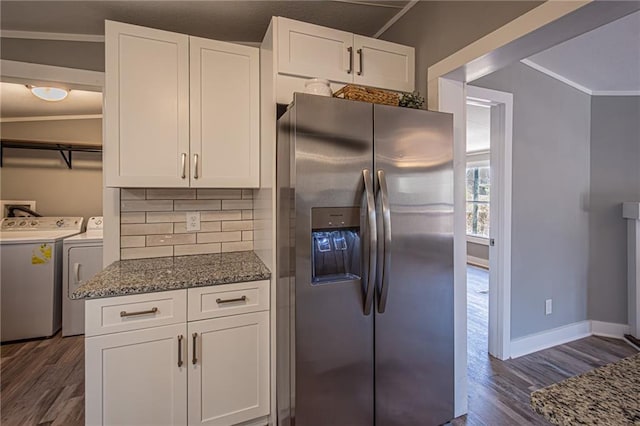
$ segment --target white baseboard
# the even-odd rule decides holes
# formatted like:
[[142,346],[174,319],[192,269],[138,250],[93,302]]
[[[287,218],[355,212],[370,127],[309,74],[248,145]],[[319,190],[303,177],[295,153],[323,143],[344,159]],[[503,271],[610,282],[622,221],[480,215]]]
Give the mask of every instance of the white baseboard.
[[490,260],[481,258],[468,255],[467,256],[467,263],[472,265],[481,267],[489,269],[489,261]]
[[599,321],[591,320],[591,331],[593,335],[605,337],[619,338],[623,338],[624,334],[629,334],[629,327],[627,324],[623,324],[604,322]]
[[511,340],[511,357],[515,358],[555,346],[586,337],[591,336],[591,322],[588,320],[575,323]]
[[592,320],[586,320],[575,323],[515,339],[511,340],[511,358],[517,358],[535,352],[583,338],[593,335],[598,336],[616,338],[622,339],[624,335],[629,332],[629,326],[625,324],[610,323]]

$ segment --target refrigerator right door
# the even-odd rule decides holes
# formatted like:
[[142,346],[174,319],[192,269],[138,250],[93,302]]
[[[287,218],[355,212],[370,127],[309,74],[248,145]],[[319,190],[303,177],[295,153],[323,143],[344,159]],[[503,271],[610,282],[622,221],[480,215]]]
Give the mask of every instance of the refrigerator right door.
[[374,105],[374,169],[376,173],[378,232],[378,270],[376,287],[375,346],[375,407],[376,425],[440,425],[453,418],[454,400],[453,229],[453,124],[451,114]]

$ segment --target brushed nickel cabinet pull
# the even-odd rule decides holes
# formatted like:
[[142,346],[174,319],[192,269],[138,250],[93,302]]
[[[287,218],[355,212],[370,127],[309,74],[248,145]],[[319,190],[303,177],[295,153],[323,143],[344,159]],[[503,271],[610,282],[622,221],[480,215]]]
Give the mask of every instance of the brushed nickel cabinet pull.
[[181,170],[182,168],[181,178],[184,179],[186,178],[186,161],[187,155],[186,153],[182,153],[181,156]]
[[348,74],[351,74],[353,71],[353,46],[352,48],[351,46],[347,48],[349,55],[349,68],[347,71]]
[[198,333],[194,332],[192,335],[193,341],[192,359],[192,363],[194,366],[197,362],[196,347],[196,345]]
[[154,314],[158,312],[158,308],[157,307],[153,307],[153,308],[149,310],[132,312],[121,311],[120,313],[120,317],[126,317],[142,315],[150,314]]
[[358,75],[362,75],[363,73],[363,53],[362,49],[359,49],[358,48],[357,53],[359,56],[359,70],[357,73]]
[[194,179],[198,179],[199,178],[198,169],[198,160],[199,156],[198,154],[194,154]]
[[182,356],[182,345],[183,335],[178,335],[178,360],[177,364],[179,368],[180,367],[183,365]]
[[220,304],[229,303],[235,302],[246,301],[247,297],[243,295],[242,297],[231,299],[222,299],[218,298],[216,299],[216,303]]

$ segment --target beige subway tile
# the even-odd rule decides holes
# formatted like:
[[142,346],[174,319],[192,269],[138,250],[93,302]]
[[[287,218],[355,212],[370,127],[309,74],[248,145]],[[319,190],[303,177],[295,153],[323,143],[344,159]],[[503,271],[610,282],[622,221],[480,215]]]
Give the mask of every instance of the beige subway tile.
[[173,211],[173,200],[121,200],[121,212],[129,212],[152,211]]
[[245,241],[253,241],[253,231],[242,231],[242,240]]
[[147,258],[164,257],[168,257],[173,256],[173,246],[163,246],[159,247],[131,248],[121,249],[121,260],[132,259]]
[[174,223],[174,233],[177,234],[191,232],[221,232],[221,222],[205,222],[201,221],[200,231],[186,231],[186,223]]
[[145,247],[145,236],[122,236],[120,240],[120,247],[122,248],[126,248]]
[[175,222],[186,222],[186,212],[146,212],[146,222],[149,223]]
[[196,234],[164,234],[162,235],[150,235],[146,236],[146,247],[153,246],[179,245],[186,244],[196,244]]
[[241,211],[237,211],[209,211],[201,212],[201,221],[214,221],[235,220],[242,220]]
[[197,190],[197,199],[215,199],[219,200],[226,199],[241,199],[242,195],[242,191],[239,189],[212,189],[205,188]]
[[253,250],[253,241],[244,241],[242,242],[222,242],[221,252],[247,251]]
[[253,199],[254,197],[254,191],[251,189],[243,189],[242,192],[242,199]]
[[221,243],[211,243],[209,244],[178,245],[174,247],[174,256],[188,255],[205,254],[220,253],[221,249]]
[[120,190],[120,200],[145,200],[145,189],[139,188],[124,188]]
[[231,210],[252,209],[253,207],[253,200],[222,200],[222,210]]
[[249,220],[253,219],[253,210],[242,210],[242,220]]
[[143,212],[122,212],[120,215],[120,222],[123,223],[127,224],[132,223],[145,223],[145,213]]
[[230,241],[241,241],[242,237],[241,232],[237,231],[235,232],[223,232],[201,233],[197,233],[197,242],[200,243],[229,242]]
[[140,235],[169,234],[173,232],[173,227],[171,223],[159,223],[155,224],[121,224],[121,235],[125,236],[130,235]]
[[188,188],[157,188],[153,189],[147,189],[146,196],[147,200],[157,199],[164,200],[194,199],[196,198],[196,190]]
[[221,210],[221,200],[176,200],[174,203],[174,211],[190,211],[213,210]]
[[226,221],[222,222],[222,231],[232,231],[253,230],[253,220],[246,220],[244,221]]

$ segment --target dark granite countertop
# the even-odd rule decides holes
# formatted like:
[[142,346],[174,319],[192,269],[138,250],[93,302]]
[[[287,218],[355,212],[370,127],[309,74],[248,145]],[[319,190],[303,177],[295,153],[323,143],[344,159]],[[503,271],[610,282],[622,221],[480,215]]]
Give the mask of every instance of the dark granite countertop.
[[116,261],[73,292],[71,299],[81,299],[98,298],[146,293],[189,288],[269,279],[271,273],[254,252],[250,251],[225,253]]

